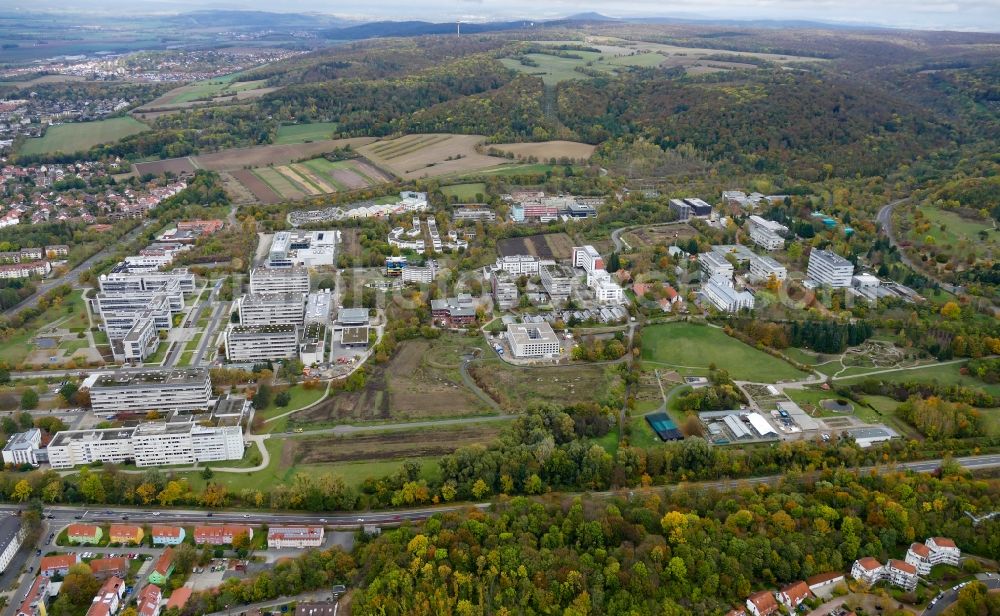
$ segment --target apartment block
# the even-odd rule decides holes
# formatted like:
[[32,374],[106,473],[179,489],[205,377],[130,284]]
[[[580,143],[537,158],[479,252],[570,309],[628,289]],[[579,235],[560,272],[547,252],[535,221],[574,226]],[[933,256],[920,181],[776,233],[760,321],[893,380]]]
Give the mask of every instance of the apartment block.
[[324,528],[320,526],[271,526],[268,531],[268,547],[272,549],[318,547],[322,546],[324,537]]
[[251,271],[250,278],[250,294],[285,293],[308,293],[310,289],[309,273],[308,269],[299,267],[290,267],[286,268],[258,268]]
[[769,251],[783,248],[785,241],[783,235],[788,232],[788,228],[780,223],[768,220],[756,215],[751,215],[748,219],[751,240],[757,245],[764,249]]
[[434,281],[438,272],[438,265],[436,261],[432,260],[428,260],[425,265],[421,266],[413,265],[409,265],[402,271],[401,278],[403,282],[411,282],[421,284],[428,284]]
[[289,324],[300,326],[304,325],[306,295],[301,293],[270,293],[268,294],[253,294],[243,295],[238,301],[238,308],[240,324],[248,326],[255,326]]
[[518,289],[514,276],[502,270],[496,270],[491,273],[490,280],[493,298],[500,310],[508,310],[518,305]]
[[539,273],[540,261],[537,257],[529,255],[513,255],[509,256],[504,256],[497,259],[494,269],[501,270],[517,276],[524,275],[531,276]]
[[197,526],[194,531],[194,540],[197,545],[232,545],[235,537],[245,535],[248,539],[252,539],[254,534],[253,527],[246,525],[211,525],[209,526]]
[[265,325],[257,326],[231,325],[226,331],[226,358],[232,362],[256,362],[294,358],[298,355],[299,328],[291,324],[286,325]]
[[6,571],[16,553],[21,546],[26,534],[26,528],[22,526],[20,517],[13,515],[7,515],[0,518],[0,573]]
[[592,245],[587,245],[572,248],[572,258],[574,267],[582,268],[590,273],[596,270],[604,270],[605,267],[603,259],[597,250]]
[[894,559],[890,559],[887,563],[885,569],[885,575],[890,584],[894,585],[909,591],[914,590],[918,581],[918,576],[916,567],[902,560]]
[[947,564],[955,566],[959,565],[961,557],[961,551],[956,545],[952,539],[941,537],[933,537],[926,540],[925,544],[930,551],[930,560],[933,565],[942,564]]
[[190,368],[173,370],[154,370],[138,373],[120,372],[100,375],[90,387],[91,404],[96,413],[131,411],[195,411],[208,409],[212,393],[211,382],[207,368]]
[[850,287],[854,270],[854,265],[846,259],[832,252],[813,248],[810,253],[807,269],[807,277],[820,285],[836,288],[843,288]]
[[564,275],[555,265],[549,266],[540,266],[539,270],[541,282],[544,289],[553,301],[561,301],[566,299],[570,296],[572,289],[573,279],[569,276]]
[[707,279],[717,276],[732,279],[734,272],[734,267],[725,257],[715,252],[708,252],[697,255],[699,266],[704,278]]
[[749,272],[752,279],[760,281],[768,281],[772,276],[779,281],[783,281],[787,279],[787,269],[777,261],[771,257],[766,255],[758,255],[754,254],[749,263]]
[[244,452],[244,440],[241,426],[204,426],[194,423],[177,424],[161,423],[145,423],[136,428],[132,440],[136,466],[158,466],[191,463],[242,459]]
[[70,430],[57,433],[46,448],[50,465],[55,469],[66,469],[99,461],[107,463],[123,463],[134,458],[131,441],[134,428],[119,429]]

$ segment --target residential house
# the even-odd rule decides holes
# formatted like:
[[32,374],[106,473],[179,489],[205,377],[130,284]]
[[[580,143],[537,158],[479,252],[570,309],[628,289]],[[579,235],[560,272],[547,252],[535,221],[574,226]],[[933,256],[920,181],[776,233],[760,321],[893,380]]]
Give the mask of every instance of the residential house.
[[118,577],[124,579],[128,572],[129,567],[128,560],[123,557],[109,557],[105,558],[100,558],[92,560],[88,563],[95,577],[101,580],[107,579],[111,577]]
[[883,565],[877,560],[871,557],[865,557],[855,561],[850,574],[853,579],[860,581],[870,586],[876,583],[882,579],[885,573]]
[[161,609],[162,593],[161,588],[153,584],[148,584],[139,595],[137,602],[138,612],[139,616],[158,616]]
[[63,576],[67,574],[71,566],[79,563],[79,556],[73,553],[50,556],[46,556],[41,559],[39,566],[39,574],[46,577],[52,577],[57,574]]
[[197,545],[232,545],[235,537],[241,535],[245,535],[248,539],[252,539],[254,534],[253,528],[247,525],[221,525],[219,526],[199,526],[195,528],[194,535],[194,540]]
[[931,556],[931,552],[927,545],[919,542],[915,542],[910,545],[907,551],[905,558],[905,562],[915,567],[919,575],[928,575],[932,569]]
[[190,587],[182,587],[173,591],[165,607],[166,611],[176,607],[179,610],[183,609],[190,597],[193,591]]
[[268,531],[268,547],[273,549],[292,548],[321,547],[324,537],[324,528],[320,526],[271,526]]
[[78,544],[86,544],[97,545],[103,537],[103,530],[100,526],[88,524],[70,524],[67,529],[67,538],[71,543]]
[[123,579],[116,577],[111,577],[106,580],[94,598],[92,603],[85,616],[113,616],[118,613],[121,607],[126,585]]
[[837,572],[828,572],[811,576],[805,580],[811,592],[816,593],[821,592],[833,587],[840,583],[844,582],[845,578],[844,574]]
[[959,564],[961,557],[961,551],[951,539],[942,537],[935,537],[927,539],[926,544],[930,551],[930,559],[932,564],[948,564],[956,566]]
[[47,616],[47,607],[46,603],[50,593],[50,578],[40,575],[37,576],[21,604],[14,616]]
[[768,591],[759,591],[750,595],[746,601],[747,610],[754,616],[768,616],[778,611],[779,607],[772,592]]
[[791,612],[796,611],[799,606],[807,599],[814,595],[804,581],[797,581],[783,587],[776,595],[777,600]]
[[168,579],[174,570],[173,553],[172,547],[166,548],[157,561],[152,572],[149,574],[148,579],[150,583],[162,586]]
[[906,590],[911,591],[915,589],[918,579],[917,571],[916,567],[904,561],[896,559],[890,559],[885,567],[886,575],[890,583]]
[[154,525],[151,530],[153,545],[177,545],[183,542],[185,535],[185,528],[176,526]]
[[111,524],[109,531],[109,542],[126,545],[131,544],[140,544],[144,536],[144,531],[142,527],[138,525],[120,524]]

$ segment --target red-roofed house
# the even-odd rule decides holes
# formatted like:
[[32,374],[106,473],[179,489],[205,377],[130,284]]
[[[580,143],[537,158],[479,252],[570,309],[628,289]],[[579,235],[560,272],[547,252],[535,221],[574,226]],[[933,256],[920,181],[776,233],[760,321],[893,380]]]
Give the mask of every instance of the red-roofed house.
[[47,612],[46,607],[46,602],[49,595],[50,581],[48,577],[39,575],[33,583],[15,615],[16,616],[46,616]]
[[942,564],[958,565],[961,558],[961,551],[956,545],[953,540],[942,537],[935,537],[927,539],[926,544],[930,551],[930,560],[933,565]]
[[248,539],[253,539],[253,528],[246,525],[223,525],[219,526],[199,526],[195,528],[194,535],[195,543],[199,545],[207,544],[212,545],[231,545],[235,537],[239,535],[246,535]]
[[39,567],[39,574],[47,577],[51,577],[57,574],[62,575],[66,575],[70,567],[79,563],[79,557],[75,554],[61,554],[63,555],[47,556],[42,558]]
[[323,526],[271,526],[268,532],[268,547],[273,549],[319,547],[323,544],[324,532]]
[[779,607],[773,594],[769,591],[760,591],[750,595],[746,601],[747,610],[754,616],[768,616],[778,611]]
[[98,544],[103,536],[103,531],[100,526],[87,524],[72,524],[67,527],[67,538],[71,543],[80,544]]
[[128,560],[123,557],[111,557],[107,558],[100,558],[89,561],[89,565],[94,576],[102,580],[113,576],[121,578],[125,577],[128,571]]
[[140,594],[137,601],[139,616],[157,616],[160,612],[160,604],[162,600],[162,593],[160,588],[153,584],[148,584]]
[[174,526],[154,525],[151,530],[152,539],[154,544],[159,545],[177,545],[183,542],[185,535],[185,531],[184,527]]
[[789,611],[794,612],[803,601],[813,596],[807,584],[803,580],[784,586],[776,595],[777,600],[785,606]]
[[141,526],[125,524],[111,524],[109,532],[109,540],[111,543],[128,544],[137,544],[141,542],[144,536],[144,532]]
[[905,562],[915,567],[919,575],[928,575],[932,569],[931,556],[931,551],[924,543],[915,542],[910,545],[905,557]]
[[151,584],[164,585],[174,569],[173,556],[173,551],[171,547],[166,548],[157,561],[152,572],[147,576]]
[[865,557],[855,561],[851,571],[851,577],[868,585],[872,585],[883,579],[885,572],[884,568],[880,562],[874,558],[870,557]]
[[916,587],[918,579],[917,571],[916,567],[904,561],[896,559],[890,559],[885,567],[887,577],[890,583],[904,589],[912,591]]
[[172,592],[165,607],[168,610],[175,607],[179,609],[183,608],[192,594],[193,590],[189,587],[184,586],[177,589]]
[[87,612],[87,616],[112,616],[118,613],[125,590],[125,582],[121,578],[115,577],[111,577],[105,581],[98,593],[94,598],[90,608]]

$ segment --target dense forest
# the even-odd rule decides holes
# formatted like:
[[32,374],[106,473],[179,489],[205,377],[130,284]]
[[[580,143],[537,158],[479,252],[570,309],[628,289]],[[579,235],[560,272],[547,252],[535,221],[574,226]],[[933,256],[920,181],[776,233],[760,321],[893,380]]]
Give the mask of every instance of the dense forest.
[[723,492],[678,489],[666,492],[638,490],[626,498],[554,498],[539,502],[521,497],[499,502],[492,511],[472,511],[436,516],[422,526],[388,531],[361,549],[364,589],[352,612],[359,615],[484,614],[720,614],[743,601],[752,591],[769,588],[827,571],[845,572],[856,557],[901,558],[909,542],[928,536],[949,536],[965,551],[991,558],[1000,557],[1000,521],[992,520],[975,528],[962,511],[995,511],[999,505],[996,480],[969,481],[949,476],[940,479],[925,475],[860,475],[832,470],[815,482],[791,479],[779,488],[762,487]]

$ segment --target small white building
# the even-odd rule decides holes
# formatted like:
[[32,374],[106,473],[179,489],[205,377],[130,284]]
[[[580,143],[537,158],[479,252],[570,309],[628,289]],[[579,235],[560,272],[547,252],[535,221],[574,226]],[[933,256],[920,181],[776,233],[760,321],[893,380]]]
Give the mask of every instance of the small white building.
[[4,464],[22,465],[26,464],[38,467],[37,453],[41,445],[41,432],[37,427],[24,432],[16,433],[12,435],[3,449],[2,454]]
[[539,273],[540,260],[537,257],[529,255],[512,255],[501,257],[497,259],[494,269],[506,271],[514,275],[535,275]]

